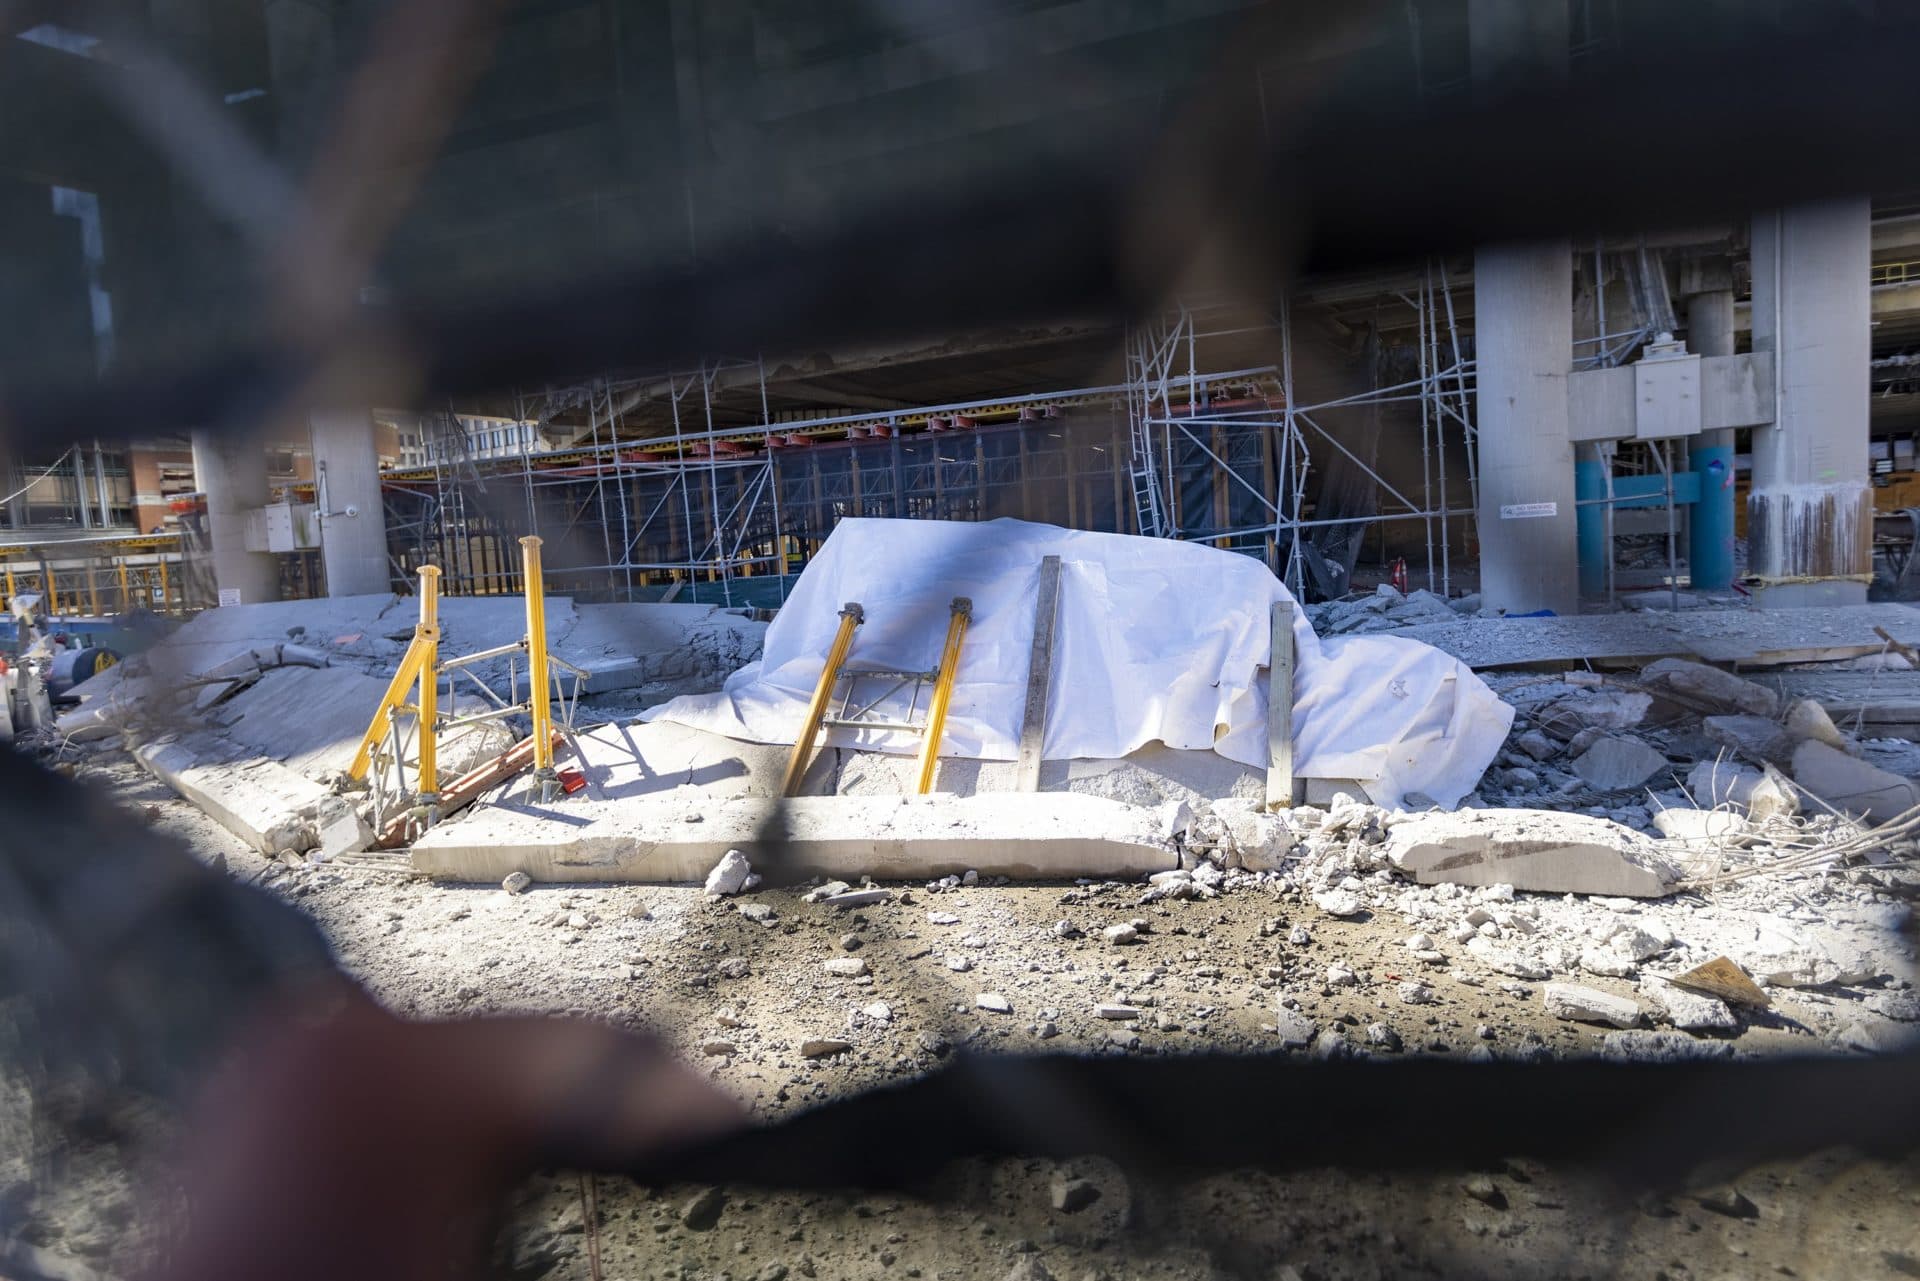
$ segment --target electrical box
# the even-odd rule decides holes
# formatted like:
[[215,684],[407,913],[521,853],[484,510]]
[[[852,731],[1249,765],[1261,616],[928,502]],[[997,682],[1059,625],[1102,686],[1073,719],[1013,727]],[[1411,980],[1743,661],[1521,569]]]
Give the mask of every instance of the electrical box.
[[1703,422],[1700,386],[1700,355],[1687,353],[1682,342],[1657,342],[1647,344],[1643,358],[1633,364],[1635,409],[1633,417],[1634,438],[1643,440],[1664,439],[1699,435]]
[[318,548],[320,544],[317,508],[314,504],[279,503],[248,511],[244,539],[246,550],[278,553],[285,553]]

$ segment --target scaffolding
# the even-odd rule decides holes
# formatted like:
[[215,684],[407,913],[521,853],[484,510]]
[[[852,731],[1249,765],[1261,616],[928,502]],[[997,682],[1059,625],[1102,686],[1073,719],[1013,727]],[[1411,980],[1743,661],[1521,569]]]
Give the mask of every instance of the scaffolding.
[[[1355,373],[1351,351],[1330,354],[1342,393],[1303,398],[1292,306],[1266,313],[1212,300],[1176,305],[1126,333],[1124,383],[881,412],[775,418],[760,360],[725,360],[642,379],[602,379],[521,398],[522,422],[585,421],[570,445],[482,459],[467,452],[465,432],[449,412],[430,434],[432,465],[386,476],[394,581],[409,582],[422,564],[440,565],[447,595],[521,592],[516,541],[531,534],[545,540],[549,589],[587,600],[676,600],[773,609],[840,519],[868,516],[980,521],[1005,515],[1077,528],[1192,540],[1263,559],[1302,598],[1346,594],[1364,541],[1377,539],[1382,561],[1406,561],[1431,591],[1454,593],[1460,557],[1476,554],[1478,492],[1474,354],[1460,323],[1456,280],[1438,259],[1378,294],[1373,332],[1402,336],[1368,343],[1369,367]],[[1611,256],[1629,288],[1631,324],[1609,331],[1602,284],[1608,258],[1595,251],[1593,331],[1570,353],[1575,369],[1622,363],[1673,316],[1657,257],[1644,252]],[[1274,364],[1246,365],[1249,349],[1279,357]]]
[[[1394,362],[1377,360],[1370,386],[1346,395],[1303,404],[1295,386],[1295,348],[1290,304],[1265,318],[1282,359],[1240,398],[1216,399],[1202,375],[1207,340],[1246,334],[1248,321],[1223,304],[1178,306],[1130,336],[1127,408],[1140,533],[1208,541],[1219,547],[1262,556],[1298,597],[1346,592],[1353,564],[1336,564],[1316,537],[1336,530],[1347,536],[1378,524],[1418,520],[1424,526],[1427,586],[1445,593],[1452,589],[1451,550],[1458,525],[1470,529],[1477,493],[1472,416],[1473,364],[1460,343],[1450,286],[1443,266],[1430,263],[1416,291],[1393,296],[1411,311],[1413,346],[1393,354],[1412,362],[1411,376],[1383,381],[1379,375]],[[1336,411],[1380,409],[1398,405],[1418,414],[1421,465],[1418,488],[1388,478],[1375,457],[1362,456],[1327,419]],[[1371,510],[1361,514],[1329,514],[1309,485],[1317,456],[1353,468],[1372,490]],[[1467,480],[1468,504],[1453,506],[1461,470]],[[1457,446],[1464,464],[1450,473],[1448,455]]]

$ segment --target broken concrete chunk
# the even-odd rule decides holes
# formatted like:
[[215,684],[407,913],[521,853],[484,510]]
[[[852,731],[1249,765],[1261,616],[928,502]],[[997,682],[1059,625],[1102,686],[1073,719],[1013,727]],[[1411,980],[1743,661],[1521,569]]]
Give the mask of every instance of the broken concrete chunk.
[[1514,747],[1537,761],[1545,761],[1559,754],[1560,745],[1538,730],[1528,730],[1512,739]]
[[1629,977],[1635,972],[1635,964],[1632,958],[1609,948],[1590,947],[1582,951],[1578,959],[1580,968],[1590,973],[1611,977]]
[[1636,738],[1604,737],[1596,741],[1573,762],[1573,771],[1593,787],[1605,791],[1637,788],[1668,767],[1667,757]]
[[1312,1044],[1318,1030],[1314,1021],[1297,1011],[1277,1006],[1276,1030],[1281,1046],[1289,1048],[1303,1048]]
[[1920,785],[1864,762],[1820,741],[1806,740],[1794,749],[1792,761],[1794,783],[1838,811],[1876,823],[1885,822],[1920,803]]
[[1051,1203],[1054,1209],[1066,1213],[1077,1213],[1100,1199],[1103,1191],[1087,1178],[1056,1175],[1051,1185]]
[[1485,965],[1499,973],[1526,980],[1539,980],[1551,977],[1552,971],[1550,967],[1516,953],[1500,948],[1485,938],[1476,935],[1469,938],[1466,943],[1467,950]]
[[842,911],[849,909],[890,901],[893,896],[891,891],[880,888],[849,890],[820,900],[826,905]]
[[1011,1004],[1005,996],[999,993],[991,992],[977,994],[975,1003],[976,1007],[984,1011],[1002,1014],[1009,1014],[1013,1011]]
[[1629,1030],[1606,1033],[1601,1039],[1601,1058],[1617,1062],[1676,1062],[1731,1058],[1735,1054],[1732,1042],[1719,1040],[1702,1040],[1679,1032],[1660,1030]]
[[709,894],[727,896],[736,895],[742,891],[751,872],[751,866],[746,856],[737,849],[727,851],[705,878],[705,891]]
[[318,804],[315,822],[315,842],[313,853],[314,861],[326,861],[341,855],[363,852],[370,848],[375,836],[373,829],[353,805],[340,798],[330,798]]
[[1536,810],[1480,810],[1422,816],[1394,825],[1385,849],[1392,864],[1422,883],[1450,882],[1467,885],[1506,884],[1523,891],[1653,897],[1665,894],[1677,875],[1654,841],[1623,826],[1591,816]]
[[1641,1021],[1641,1011],[1634,1001],[1580,985],[1548,982],[1543,989],[1543,1001],[1548,1013],[1563,1020],[1602,1023],[1618,1028],[1637,1027]]
[[1108,944],[1117,946],[1135,943],[1139,938],[1139,931],[1132,924],[1122,923],[1104,928],[1101,934]]
[[1608,943],[1611,948],[1637,962],[1645,961],[1665,950],[1673,944],[1673,938],[1664,928],[1657,925],[1651,930],[1635,925],[1631,925],[1614,934]]
[[1765,777],[1758,771],[1742,767],[1735,761],[1722,759],[1698,762],[1689,772],[1686,779],[1686,788],[1697,806],[1709,809],[1728,804],[1746,806],[1754,789]]
[[853,1049],[852,1043],[844,1040],[832,1038],[818,1038],[803,1041],[800,1048],[801,1055],[808,1060],[835,1056]]
[[1734,1030],[1738,1028],[1738,1022],[1727,1003],[1717,998],[1689,991],[1656,978],[1641,982],[1640,993],[1656,1011],[1675,1027],[1688,1032]]
[[719,1187],[708,1187],[695,1195],[684,1204],[681,1214],[682,1223],[688,1228],[697,1231],[711,1230],[717,1223],[725,1205],[725,1194]]
[[1713,667],[1683,659],[1669,658],[1656,661],[1641,670],[1642,684],[1672,691],[1729,713],[1743,713],[1759,717],[1773,717],[1779,710],[1779,697],[1772,689]]
[[1266,811],[1260,802],[1245,798],[1227,797],[1212,802],[1211,813],[1224,827],[1231,851],[1240,866],[1253,871],[1277,870],[1286,859],[1294,843],[1294,836],[1285,816]]
[[1652,818],[1654,827],[1664,836],[1670,839],[1697,842],[1720,840],[1737,835],[1745,829],[1746,823],[1742,816],[1727,810],[1707,810],[1683,808],[1667,808],[1655,812]]
[[1354,892],[1340,889],[1313,894],[1313,902],[1324,912],[1334,917],[1345,918],[1356,916],[1365,909],[1365,904]]
[[518,895],[524,893],[532,885],[532,878],[523,871],[516,871],[507,875],[501,883],[501,887],[508,895]]
[[837,977],[852,978],[864,976],[871,971],[867,960],[856,957],[836,957],[823,962],[823,969],[828,973]]
[[1774,721],[1765,717],[1741,714],[1706,716],[1702,723],[1702,730],[1708,738],[1743,759],[1779,765],[1786,765],[1791,757],[1792,741]]
[[1802,807],[1800,793],[1789,780],[1770,764],[1763,767],[1762,780],[1753,786],[1747,800],[1749,816],[1754,823],[1763,823],[1774,817],[1790,817],[1799,813]]
[[1140,1018],[1140,1010],[1132,1005],[1116,1002],[1100,1003],[1095,1008],[1095,1015],[1101,1019],[1125,1021]]
[[1651,696],[1635,691],[1615,689],[1584,690],[1555,700],[1544,715],[1548,722],[1565,727],[1576,726],[1612,730],[1633,728],[1643,722],[1652,702]]
[[1860,756],[1862,749],[1856,741],[1837,727],[1822,704],[1816,700],[1804,698],[1788,704],[1783,720],[1786,732],[1795,739],[1817,741],[1853,756]]

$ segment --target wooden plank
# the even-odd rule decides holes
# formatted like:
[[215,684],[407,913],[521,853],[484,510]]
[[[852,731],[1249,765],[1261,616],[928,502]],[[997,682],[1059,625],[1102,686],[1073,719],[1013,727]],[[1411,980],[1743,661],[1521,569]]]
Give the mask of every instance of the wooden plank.
[[1291,602],[1281,601],[1271,607],[1271,644],[1268,731],[1270,764],[1267,776],[1266,803],[1269,810],[1291,807],[1295,803],[1297,784],[1293,770],[1292,716],[1295,657]]
[[[501,754],[482,763],[442,788],[438,795],[437,815],[441,820],[470,804],[487,790],[533,765],[534,758],[534,740],[530,736]],[[415,815],[409,808],[389,819],[372,846],[374,850],[396,849],[418,835]],[[563,740],[559,730],[552,731],[552,741],[557,747]]]
[[1058,555],[1048,555],[1042,561],[1018,759],[1015,790],[1029,792],[1038,791],[1057,615],[1061,562]]

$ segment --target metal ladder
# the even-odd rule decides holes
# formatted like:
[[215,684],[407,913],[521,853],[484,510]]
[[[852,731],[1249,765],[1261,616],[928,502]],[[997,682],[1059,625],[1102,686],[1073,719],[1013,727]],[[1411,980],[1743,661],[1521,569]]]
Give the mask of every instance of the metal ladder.
[[[866,620],[862,605],[849,601],[838,614],[841,620],[806,715],[791,752],[782,788],[782,797],[797,796],[812,758],[815,744],[822,727],[913,731],[922,734],[916,781],[916,794],[930,793],[962,646],[971,615],[971,599],[956,596],[950,603],[950,620],[939,666],[929,672],[850,666],[847,660],[855,629]],[[878,706],[904,689],[909,689],[909,704],[902,719],[888,719],[875,714]],[[855,703],[861,681],[883,682],[879,693]],[[924,720],[913,720],[923,689],[932,686]],[[837,686],[841,688],[837,714],[830,714]]]
[[1168,526],[1157,468],[1154,463],[1151,433],[1147,422],[1149,407],[1146,397],[1150,374],[1145,353],[1136,345],[1130,345],[1128,356],[1130,386],[1126,400],[1129,431],[1130,475],[1136,517],[1141,537],[1167,537]]

